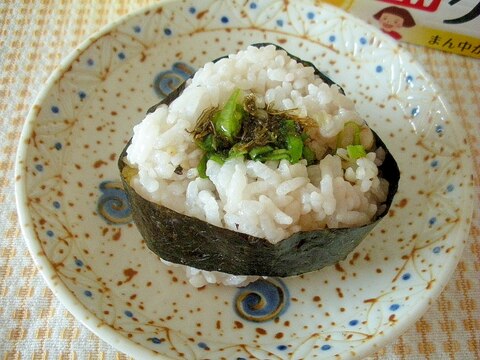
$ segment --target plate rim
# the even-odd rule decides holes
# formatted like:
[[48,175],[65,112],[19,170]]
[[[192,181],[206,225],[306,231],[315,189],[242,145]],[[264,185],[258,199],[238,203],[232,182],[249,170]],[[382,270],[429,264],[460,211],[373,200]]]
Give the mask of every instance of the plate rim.
[[[141,7],[118,18],[106,24],[75,46],[73,50],[62,59],[39,90],[25,120],[18,143],[15,160],[14,183],[16,206],[21,232],[34,263],[50,289],[61,304],[81,323],[102,340],[109,344],[116,350],[132,356],[153,356],[165,359],[171,358],[132,341],[101,320],[84,306],[60,278],[45,254],[43,249],[33,230],[31,214],[27,202],[27,195],[25,179],[27,174],[24,165],[28,152],[28,140],[36,124],[39,108],[47,97],[52,87],[78,57],[101,37],[113,30],[130,19],[141,15],[146,12],[181,0],[162,0]],[[442,282],[431,290],[420,304],[413,308],[408,318],[371,341],[362,343],[355,347],[355,354],[352,358],[361,358],[381,349],[399,337],[421,317],[438,297],[450,280],[461,258],[467,242],[475,203],[473,199],[468,204],[468,208],[465,212],[467,223],[455,232],[455,237],[463,239],[459,244],[458,256],[449,262],[442,273]],[[450,104],[446,102],[443,95],[434,79],[406,48],[400,43],[393,40],[369,23],[363,21],[365,25],[374,30],[375,35],[395,46],[399,52],[413,60],[415,66],[431,87],[440,97],[447,114],[454,115],[456,119],[460,119],[459,115],[454,112]],[[471,147],[465,146],[466,154],[469,159],[468,164],[463,164],[467,173],[473,176],[473,162],[471,156]],[[362,20],[324,1],[313,5],[333,8],[346,14],[348,19]],[[461,122],[458,126],[465,132],[464,126]]]
[[151,355],[165,359],[171,358],[140,345],[117,332],[114,328],[99,319],[80,302],[68,288],[62,279],[58,282],[59,276],[46,256],[32,228],[32,218],[28,205],[26,185],[25,181],[26,174],[24,166],[28,152],[27,141],[32,133],[37,119],[39,108],[48,95],[53,86],[68,68],[77,58],[82,53],[90,46],[103,36],[131,18],[138,16],[145,12],[179,0],[160,0],[157,2],[140,8],[124,15],[104,25],[73,48],[58,64],[42,86],[37,94],[24,122],[18,143],[15,159],[14,180],[14,187],[16,208],[22,235],[35,265],[50,289],[57,299],[74,317],[78,321],[85,326],[100,339],[112,346],[114,350],[123,352],[127,355],[145,357]]

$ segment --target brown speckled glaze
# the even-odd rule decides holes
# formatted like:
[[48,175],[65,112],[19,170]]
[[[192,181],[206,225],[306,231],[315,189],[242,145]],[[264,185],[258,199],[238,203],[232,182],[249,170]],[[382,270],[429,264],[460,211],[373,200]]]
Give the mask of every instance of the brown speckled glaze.
[[[219,359],[243,358],[274,359],[330,358],[341,359],[361,357],[381,347],[415,321],[447,282],[462,252],[472,210],[472,170],[463,129],[424,70],[390,39],[364,23],[336,9],[309,1],[203,1],[169,1],[125,17],[87,40],[63,62],[33,106],[23,132],[17,160],[16,187],[20,220],[30,251],[50,287],[70,311],[92,331],[122,351],[140,358]],[[315,64],[341,86],[356,103],[357,109],[388,145],[399,164],[402,176],[399,189],[389,214],[345,261],[317,272],[291,278],[262,280],[242,289],[213,286],[196,289],[188,285],[181,268],[166,266],[146,247],[132,222],[116,169],[117,153],[132,135],[132,127],[142,119],[147,108],[205,62],[257,42],[276,42],[292,53]]]

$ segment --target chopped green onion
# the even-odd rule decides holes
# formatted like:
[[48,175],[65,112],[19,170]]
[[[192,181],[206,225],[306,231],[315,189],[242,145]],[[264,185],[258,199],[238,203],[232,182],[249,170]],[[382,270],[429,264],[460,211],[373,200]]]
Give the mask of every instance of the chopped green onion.
[[356,160],[358,159],[366,156],[366,152],[364,147],[361,145],[348,145],[346,149],[348,155],[351,160]]
[[208,155],[208,160],[212,160],[216,162],[221,165],[223,165],[225,161],[225,157],[220,154],[216,153],[211,153],[209,154]]
[[263,155],[270,152],[274,150],[273,147],[267,145],[265,146],[256,147],[251,150],[250,149],[249,155],[252,160],[256,160],[259,155]]
[[[337,136],[337,142],[336,147],[339,148],[344,148],[345,146],[352,145],[359,145],[361,144],[360,137],[361,127],[356,123],[352,121],[351,121],[344,123],[344,128]],[[353,131],[353,139],[350,138],[351,134],[347,132],[350,127]],[[345,138],[346,134],[350,135],[346,140]],[[351,139],[352,143],[353,144],[349,144]]]
[[278,160],[280,160],[285,159],[290,161],[290,155],[287,149],[276,149],[271,152],[260,156],[257,159],[261,161]]
[[199,141],[197,140],[196,142],[199,147],[206,152],[211,152],[216,150],[217,148],[216,140],[212,134],[208,134],[203,141]]
[[307,165],[309,165],[313,164],[316,159],[316,157],[315,153],[311,148],[306,145],[304,145],[303,150],[303,159],[304,157],[307,161]]
[[355,130],[354,137],[354,143],[352,144],[356,145],[360,145],[361,144],[360,139],[360,128],[358,128]]
[[244,155],[247,154],[247,150],[239,149],[239,148],[236,143],[228,152],[228,156],[226,160],[227,160],[239,157]]
[[296,134],[295,135],[291,135],[287,136],[286,140],[287,148],[289,152],[290,156],[290,161],[292,164],[296,163],[301,159],[303,151],[304,144],[300,136]]
[[[299,132],[299,130],[296,125],[295,121],[291,120],[283,120],[281,123],[280,131],[283,144],[282,147],[284,146],[286,148],[288,155],[288,159],[292,164],[297,162],[301,159],[303,151],[304,146],[302,136]],[[281,158],[286,158],[285,156]]]
[[239,134],[242,124],[242,120],[244,112],[243,107],[239,104],[237,102],[240,95],[240,89],[236,89],[229,98],[226,103],[224,107],[219,112],[215,114],[213,121],[215,125],[216,132],[228,140],[228,141],[233,142],[235,137]]
[[200,177],[203,178],[207,178],[206,172],[207,166],[208,156],[209,155],[205,154],[204,155],[201,159],[198,165],[197,164],[197,169]]

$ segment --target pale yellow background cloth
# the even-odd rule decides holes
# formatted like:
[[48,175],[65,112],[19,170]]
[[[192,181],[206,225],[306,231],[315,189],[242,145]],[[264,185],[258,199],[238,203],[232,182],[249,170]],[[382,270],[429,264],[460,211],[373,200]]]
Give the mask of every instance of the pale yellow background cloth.
[[[14,161],[20,133],[30,107],[49,75],[59,63],[77,44],[109,22],[155,1],[147,0],[116,1],[34,0],[14,1],[2,0],[0,7],[0,183],[0,359],[113,359],[127,357],[94,335],[70,315],[49,290],[31,259],[19,229],[14,196]],[[480,359],[480,217],[478,209],[480,190],[477,180],[475,211],[469,238],[462,258],[452,278],[438,299],[432,303],[427,313],[402,336],[374,355],[371,359]],[[406,46],[433,77],[458,115],[458,119],[467,130],[474,161],[476,177],[480,176],[480,61],[418,47]]]

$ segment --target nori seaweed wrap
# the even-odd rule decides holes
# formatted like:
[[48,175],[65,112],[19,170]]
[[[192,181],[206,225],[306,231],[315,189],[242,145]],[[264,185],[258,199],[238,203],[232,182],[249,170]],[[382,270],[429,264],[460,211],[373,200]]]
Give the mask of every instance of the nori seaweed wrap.
[[[149,249],[166,261],[208,271],[217,271],[235,275],[251,275],[284,277],[297,275],[317,270],[345,259],[388,212],[398,186],[400,175],[396,162],[378,135],[372,131],[376,147],[385,150],[385,157],[378,169],[379,175],[388,182],[388,193],[385,200],[371,222],[360,226],[335,228],[310,229],[297,231],[280,241],[273,243],[265,239],[216,225],[192,216],[186,215],[162,205],[148,200],[142,196],[132,187],[131,178],[135,171],[128,165],[126,159],[131,140],[123,150],[118,163],[124,187],[132,208],[133,218]],[[312,68],[316,77],[320,78],[329,86],[337,86],[334,82],[324,75],[312,64],[287,53],[289,57],[306,67]],[[147,112],[154,112],[160,105],[169,105],[183,93],[187,83],[183,83],[180,87]],[[259,49],[269,44],[255,44]],[[344,93],[340,87],[339,92]]]

